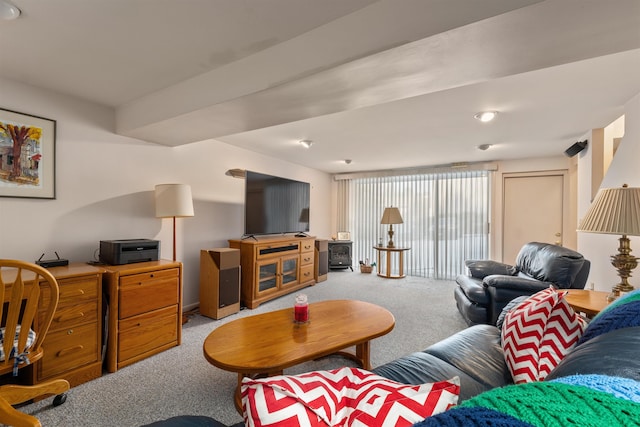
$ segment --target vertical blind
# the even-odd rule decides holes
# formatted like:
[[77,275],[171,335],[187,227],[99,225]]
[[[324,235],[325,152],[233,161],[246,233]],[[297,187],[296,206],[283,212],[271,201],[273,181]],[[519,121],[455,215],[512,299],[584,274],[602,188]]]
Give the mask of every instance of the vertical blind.
[[405,271],[407,275],[443,279],[451,279],[465,271],[464,260],[469,259],[486,259],[488,255],[488,241],[490,210],[490,185],[491,171],[476,171],[446,172],[395,176],[388,176],[342,179],[338,181],[338,215],[337,224],[340,231],[350,231],[353,242],[353,256],[355,261],[375,260],[376,252],[372,247],[380,242],[386,246],[388,239],[388,225],[380,224],[384,207],[397,206],[403,218],[403,224],[393,226],[394,232],[393,240],[397,248],[411,248],[405,254]]

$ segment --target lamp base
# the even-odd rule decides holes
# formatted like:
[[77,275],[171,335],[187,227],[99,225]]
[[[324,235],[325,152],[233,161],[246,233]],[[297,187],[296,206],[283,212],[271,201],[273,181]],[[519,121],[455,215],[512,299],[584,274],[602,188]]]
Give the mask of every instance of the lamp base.
[[393,238],[394,232],[391,224],[390,224],[388,233],[389,237],[389,242],[388,240],[387,247],[390,248],[394,248],[395,246],[393,240]]
[[631,271],[637,267],[638,260],[639,259],[631,255],[630,241],[626,235],[622,235],[619,240],[618,254],[611,256],[611,263],[616,269],[621,281],[617,285],[613,286],[612,290],[607,299],[612,301],[619,297],[621,293],[625,293],[633,291],[634,287],[628,282],[628,278],[631,277]]

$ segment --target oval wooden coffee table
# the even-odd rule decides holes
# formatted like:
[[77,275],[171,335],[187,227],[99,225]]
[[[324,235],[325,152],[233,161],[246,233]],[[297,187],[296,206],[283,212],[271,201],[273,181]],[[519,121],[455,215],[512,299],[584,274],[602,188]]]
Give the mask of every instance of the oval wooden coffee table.
[[[203,346],[204,357],[212,364],[222,369],[238,373],[238,381],[235,393],[235,404],[238,411],[242,412],[241,395],[242,378],[247,377],[282,375],[284,369],[304,362],[334,354],[338,354],[353,359],[364,369],[371,369],[370,358],[370,340],[386,334],[392,330],[395,324],[394,316],[384,308],[370,303],[353,300],[330,300],[309,304],[310,323],[296,324],[293,320],[293,307],[238,319],[225,324],[212,331],[205,340]],[[355,354],[343,350],[355,345]]]

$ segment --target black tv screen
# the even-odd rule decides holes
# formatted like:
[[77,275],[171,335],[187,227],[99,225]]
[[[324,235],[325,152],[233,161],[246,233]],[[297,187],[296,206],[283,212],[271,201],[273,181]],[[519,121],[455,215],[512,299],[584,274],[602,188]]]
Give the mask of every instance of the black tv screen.
[[250,171],[246,171],[245,196],[245,235],[280,234],[309,232],[310,184],[294,180]]

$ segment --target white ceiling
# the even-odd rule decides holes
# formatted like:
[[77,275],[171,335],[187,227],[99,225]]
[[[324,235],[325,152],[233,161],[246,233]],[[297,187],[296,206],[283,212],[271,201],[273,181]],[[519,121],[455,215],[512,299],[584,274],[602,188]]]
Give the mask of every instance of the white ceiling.
[[[213,139],[331,173],[559,155],[590,129],[606,126],[622,114],[624,104],[640,91],[640,0],[387,0],[10,0],[23,11],[20,19],[0,23],[0,76],[114,107],[118,134],[172,146]],[[476,112],[487,109],[499,111],[498,119],[486,125],[472,119]],[[297,143],[304,138],[315,143],[309,150]],[[476,149],[479,144],[494,144],[487,152]],[[351,159],[349,166],[340,160]]]

